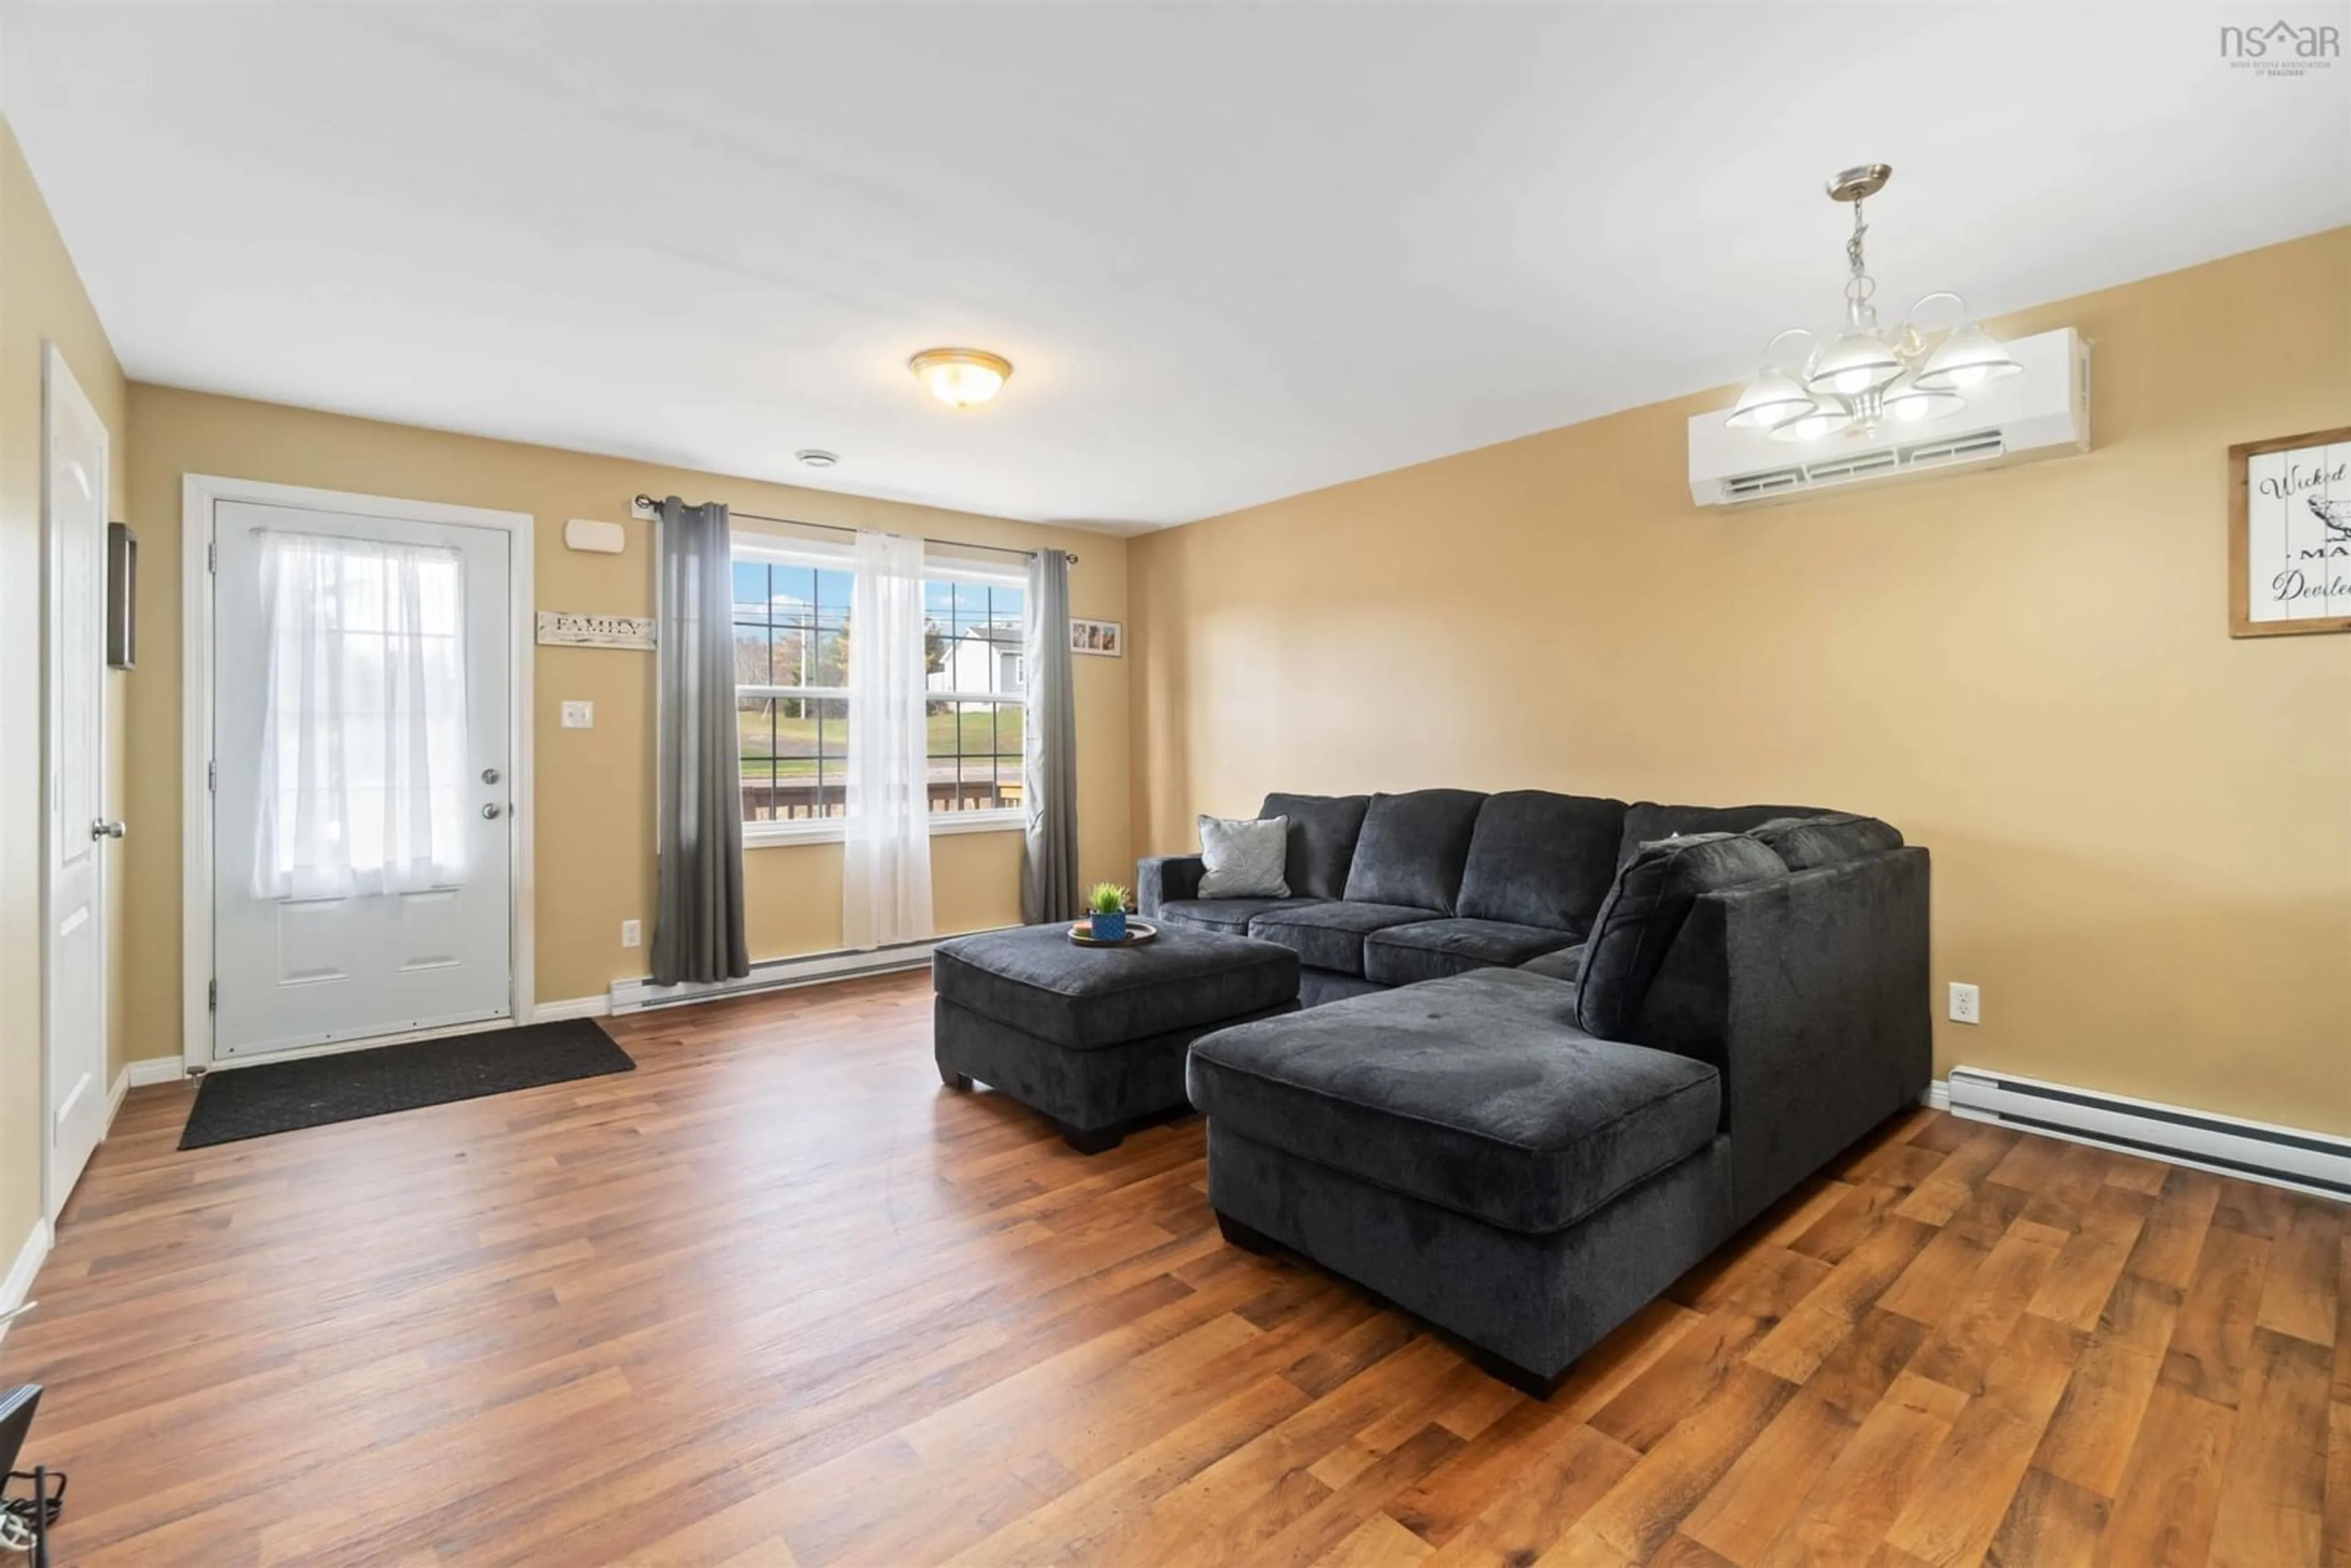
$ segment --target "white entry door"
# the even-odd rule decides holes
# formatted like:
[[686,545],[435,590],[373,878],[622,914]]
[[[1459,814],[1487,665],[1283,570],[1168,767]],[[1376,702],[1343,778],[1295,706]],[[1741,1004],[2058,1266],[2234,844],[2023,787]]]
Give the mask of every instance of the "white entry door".
[[511,1017],[510,841],[516,797],[510,746],[510,534],[502,529],[222,500],[214,505],[214,1059],[218,1060]]
[[43,492],[49,591],[47,647],[46,1059],[48,1214],[57,1216],[105,1131],[107,1105],[105,847],[122,827],[104,820],[104,696],[109,433],[54,346],[46,350]]

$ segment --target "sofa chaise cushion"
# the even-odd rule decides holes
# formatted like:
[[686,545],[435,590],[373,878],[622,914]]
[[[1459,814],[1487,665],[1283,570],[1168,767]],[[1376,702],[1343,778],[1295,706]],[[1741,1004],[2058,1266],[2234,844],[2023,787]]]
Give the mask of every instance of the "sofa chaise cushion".
[[1250,937],[1292,949],[1304,966],[1357,977],[1364,976],[1364,938],[1370,933],[1386,927],[1432,920],[1438,913],[1428,908],[1360,902],[1324,902],[1270,910],[1252,918],[1249,931]]
[[1457,903],[1459,914],[1475,919],[1558,929],[1580,936],[1587,933],[1613,879],[1626,808],[1623,801],[1532,790],[1515,790],[1489,795],[1479,811]]
[[1587,946],[1586,943],[1579,942],[1573,946],[1561,948],[1529,960],[1518,967],[1525,972],[1569,982],[1580,981]]
[[1717,1131],[1721,1096],[1715,1069],[1689,1058],[1593,1038],[1573,1026],[1574,987],[1513,969],[1489,969],[1217,1031],[1195,1042],[1186,1075],[1191,1100],[1216,1127],[1506,1229],[1536,1236],[1562,1229],[1707,1145]]
[[1371,799],[1348,875],[1343,896],[1350,902],[1416,907],[1446,916],[1457,914],[1463,873],[1479,813],[1486,797],[1475,790],[1432,789],[1396,794],[1376,794]]
[[1829,813],[1812,817],[1773,819],[1746,831],[1773,851],[1792,873],[1853,860],[1901,848],[1905,842],[1898,830],[1878,819],[1849,813]]
[[1073,946],[1061,926],[1040,925],[977,934],[943,942],[933,954],[935,996],[973,1013],[1069,1050],[1092,1050],[1161,1036],[1295,1001],[1299,973],[1297,957],[1287,948],[1202,930],[1167,934],[1172,938],[1128,949],[1107,951]]
[[1284,898],[1260,897],[1253,898],[1202,898],[1170,901],[1159,905],[1158,917],[1195,927],[1240,936],[1248,936],[1249,922],[1260,914],[1300,907],[1322,901],[1309,898],[1289,897]]
[[1668,838],[1646,843],[1617,875],[1590,937],[1578,982],[1577,1022],[1584,1030],[1607,1040],[1634,1039],[1642,1002],[1698,897],[1718,889],[1788,874],[1776,853],[1757,841],[1735,832],[1715,832]]
[[1576,936],[1564,930],[1489,920],[1460,917],[1386,927],[1365,936],[1364,977],[1383,986],[1402,986],[1487,967],[1510,967],[1576,943]]
[[1259,814],[1261,818],[1287,817],[1286,879],[1290,895],[1332,901],[1344,896],[1349,873],[1370,801],[1370,796],[1328,796],[1275,793],[1267,795]]
[[1740,833],[1777,818],[1813,818],[1829,813],[1818,807],[1759,805],[1716,807],[1663,804],[1643,800],[1627,808],[1615,863],[1620,871],[1643,844],[1670,838],[1719,833]]

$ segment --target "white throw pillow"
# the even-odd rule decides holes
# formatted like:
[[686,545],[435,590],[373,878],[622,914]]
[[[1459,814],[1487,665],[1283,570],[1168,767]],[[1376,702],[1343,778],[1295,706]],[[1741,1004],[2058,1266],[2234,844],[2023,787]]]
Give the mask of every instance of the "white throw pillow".
[[1285,877],[1288,818],[1228,820],[1201,815],[1196,819],[1202,854],[1207,868],[1196,895],[1205,898],[1286,897],[1289,891]]

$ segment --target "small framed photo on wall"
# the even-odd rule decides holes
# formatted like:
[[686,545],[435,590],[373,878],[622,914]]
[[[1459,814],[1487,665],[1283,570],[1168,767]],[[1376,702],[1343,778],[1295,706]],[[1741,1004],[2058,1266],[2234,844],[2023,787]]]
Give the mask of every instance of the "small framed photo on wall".
[[2229,449],[2231,470],[2230,505],[2231,634],[2237,637],[2351,631],[2351,426],[2235,445]]
[[1077,619],[1071,620],[1071,647],[1073,653],[1113,657],[1123,656],[1123,628],[1120,622]]

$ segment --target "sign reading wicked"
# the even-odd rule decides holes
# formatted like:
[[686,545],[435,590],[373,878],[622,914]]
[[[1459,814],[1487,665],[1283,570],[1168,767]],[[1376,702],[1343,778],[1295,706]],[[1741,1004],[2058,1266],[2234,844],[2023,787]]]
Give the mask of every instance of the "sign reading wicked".
[[2351,630],[2351,427],[2238,445],[2230,448],[2231,487],[2231,635],[2241,636]]

